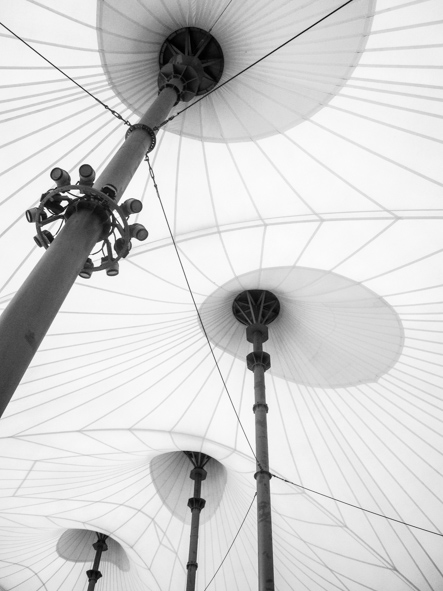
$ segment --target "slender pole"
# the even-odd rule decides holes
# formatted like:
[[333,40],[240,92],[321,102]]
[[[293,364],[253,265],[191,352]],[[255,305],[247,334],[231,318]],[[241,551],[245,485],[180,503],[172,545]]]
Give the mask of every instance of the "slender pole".
[[257,471],[255,475],[256,480],[257,502],[258,563],[259,575],[259,591],[274,591],[274,576],[271,503],[270,483],[271,475],[269,471],[269,464],[267,418],[268,407],[266,403],[265,372],[270,366],[270,358],[268,354],[263,352],[263,340],[267,340],[267,328],[263,325],[255,325],[247,329],[258,329],[252,331],[253,352],[247,356],[248,367],[254,373],[254,385],[255,403],[253,409],[255,416],[255,426]]
[[207,472],[201,467],[195,467],[190,474],[190,478],[194,480],[194,496],[188,500],[188,506],[191,511],[191,524],[190,541],[187,568],[187,580],[186,591],[195,591],[196,573],[198,567],[197,558],[199,530],[199,523],[201,510],[205,507],[206,500],[201,497],[201,482],[206,479]]
[[[2,314],[0,320],[0,416],[2,415],[71,288],[102,231],[102,223],[93,211],[81,210],[73,214],[66,222],[60,233],[49,247]],[[94,184],[94,188],[101,190],[106,186],[112,185],[116,189],[115,201],[119,200],[143,158],[151,142],[151,137],[140,125],[154,128],[164,121],[177,99],[177,91],[171,87],[165,87],[133,130]]]
[[86,573],[89,581],[87,591],[94,591],[96,583],[102,576],[101,572],[99,570],[100,563],[102,552],[107,551],[108,547],[106,543],[107,536],[103,534],[97,533],[98,540],[93,545],[94,550],[96,550],[95,556],[92,569],[87,571]]
[[253,351],[246,356],[247,368],[254,373],[254,392],[255,402],[253,408],[255,416],[256,457],[257,471],[254,476],[256,480],[257,500],[258,573],[259,591],[274,591],[274,574],[270,482],[272,476],[269,470],[267,419],[268,407],[266,402],[265,373],[271,366],[269,354],[263,351],[263,343],[268,340],[268,325],[278,317],[280,310],[280,304],[278,299],[272,292],[261,289],[255,289],[242,292],[234,299],[232,311],[238,321],[246,326],[246,338],[253,346]]

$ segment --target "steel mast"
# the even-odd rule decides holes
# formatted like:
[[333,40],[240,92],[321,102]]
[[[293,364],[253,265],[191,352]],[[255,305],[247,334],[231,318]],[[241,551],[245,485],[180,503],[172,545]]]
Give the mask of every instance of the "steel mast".
[[207,478],[207,472],[204,468],[211,458],[205,454],[200,452],[184,452],[190,460],[194,467],[190,473],[190,477],[194,482],[194,495],[188,501],[188,506],[191,511],[191,524],[190,539],[188,561],[186,566],[187,570],[187,580],[186,591],[195,591],[196,573],[198,567],[197,558],[199,531],[200,514],[206,504],[206,500],[201,497],[201,483]]
[[[120,207],[118,203],[146,153],[154,149],[157,130],[167,118],[173,106],[180,101],[189,101],[197,95],[204,94],[216,86],[223,72],[223,55],[219,45],[212,35],[194,27],[187,27],[171,34],[162,45],[159,58],[160,70],[158,78],[159,94],[137,124],[130,126],[123,144],[96,180],[94,170],[87,164],[80,166],[78,184],[71,183],[70,175],[61,168],[52,169],[51,177],[57,186],[43,194],[39,207],[26,211],[28,221],[36,224],[37,231],[36,242],[47,250],[6,308],[0,318],[0,416],[2,415],[66,297],[79,274],[86,279],[95,271],[104,269],[109,276],[118,274],[118,261],[129,253],[132,238],[145,240],[149,232],[140,224],[128,224],[129,215],[141,211],[142,203],[134,199],[128,200]],[[89,256],[96,243],[102,243],[104,255],[99,265],[95,265]],[[52,222],[60,220],[65,225],[55,238],[45,227]],[[72,198],[73,191],[78,193],[78,197]],[[111,244],[116,233],[119,237]]]
[[253,408],[255,416],[255,433],[257,470],[255,474],[257,495],[257,523],[259,591],[274,591],[273,541],[272,536],[272,524],[270,482],[272,476],[269,470],[269,462],[267,420],[268,406],[266,402],[265,373],[271,366],[269,354],[263,351],[263,343],[268,340],[268,325],[278,316],[280,309],[279,301],[275,295],[265,290],[247,290],[238,295],[233,302],[233,313],[236,319],[246,326],[246,335],[248,342],[253,343],[253,351],[247,355],[247,367],[254,373],[254,386],[255,402]]

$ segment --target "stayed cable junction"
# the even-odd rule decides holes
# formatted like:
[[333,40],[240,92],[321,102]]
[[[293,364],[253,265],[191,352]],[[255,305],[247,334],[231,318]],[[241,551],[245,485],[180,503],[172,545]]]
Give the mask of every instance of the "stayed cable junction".
[[[142,203],[133,199],[126,201],[120,209],[118,203],[146,153],[154,150],[156,137],[155,129],[166,117],[173,106],[181,101],[188,101],[212,88],[223,72],[223,59],[220,47],[212,36],[195,28],[186,28],[175,32],[165,41],[160,54],[161,66],[158,79],[159,95],[138,123],[129,127],[125,142],[98,178],[90,165],[84,164],[79,168],[80,180],[76,185],[71,185],[69,173],[60,168],[53,168],[51,177],[58,187],[43,193],[39,207],[26,211],[27,221],[36,223],[37,233],[35,240],[38,246],[48,248],[54,240],[53,235],[42,227],[59,219],[66,224],[52,247],[45,255],[0,318],[0,356],[5,362],[0,384],[1,397],[0,415],[6,407],[77,276],[90,277],[93,271],[105,270],[108,276],[118,275],[118,259],[126,257],[132,247],[131,238],[145,240],[149,234],[141,224],[127,225],[129,214],[140,213]],[[100,264],[95,266],[89,256],[94,245],[104,241],[99,251],[102,255]],[[45,296],[48,282],[53,284],[50,299]],[[78,196],[71,198],[72,191],[80,192]]]
[[[382,2],[324,2],[288,7],[278,0],[271,11],[259,0],[251,19],[251,7],[230,2],[214,8],[184,1],[162,13],[162,2],[131,1],[126,15],[113,0],[97,4],[98,46],[78,33],[90,18],[21,0],[30,10],[77,27],[74,41],[61,36],[62,27],[51,26],[50,43],[22,28],[23,37],[82,83],[72,98],[59,99],[47,68],[34,85],[31,66],[28,84],[16,83],[5,68],[4,86],[22,94],[22,103],[5,100],[7,118],[27,125],[22,134],[32,138],[27,150],[16,127],[21,161],[4,161],[27,182],[24,191],[8,182],[9,167],[4,174],[4,236],[17,247],[15,267],[6,272],[1,293],[6,312],[12,346],[1,351],[14,375],[0,374],[6,381],[0,453],[6,495],[0,503],[0,586],[6,590],[75,588],[74,578],[93,589],[171,589],[181,585],[221,588],[307,588],[437,589],[441,576],[431,536],[405,528],[403,524],[442,536],[435,482],[439,482],[438,297],[431,270],[439,253],[438,210],[431,193],[439,181],[432,164],[432,132],[417,120],[431,116],[431,93],[424,47],[410,59],[403,56],[421,45],[413,36],[425,27],[432,46],[430,3],[419,18],[410,4],[386,11]],[[162,187],[161,204],[176,252],[166,234],[160,211],[150,197],[151,180],[135,172],[135,162],[151,158]],[[127,137],[115,160],[110,157],[114,134],[103,106],[128,127]],[[412,163],[401,150],[391,153],[395,133],[421,143]],[[16,223],[7,215],[21,205],[28,221],[26,240],[11,239]],[[204,32],[213,30],[226,59],[195,53],[211,47]],[[46,175],[25,176],[25,164],[38,157]],[[256,447],[250,418],[252,384],[255,392]],[[90,108],[81,97],[82,87],[100,99]],[[411,39],[403,48],[399,22],[407,22]],[[258,532],[249,511],[257,494]],[[280,302],[278,315],[266,317],[269,302]],[[20,382],[9,406],[8,389],[13,380]],[[178,254],[192,302],[181,277],[174,254]],[[58,133],[47,140],[39,127]],[[132,150],[139,155],[128,167]],[[295,49],[284,42],[297,38]]]

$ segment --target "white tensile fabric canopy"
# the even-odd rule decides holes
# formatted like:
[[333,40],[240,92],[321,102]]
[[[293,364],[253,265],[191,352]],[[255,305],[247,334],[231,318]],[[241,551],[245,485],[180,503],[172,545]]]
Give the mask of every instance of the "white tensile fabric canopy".
[[[48,172],[59,165],[76,180],[79,165],[89,163],[99,172],[123,140],[127,128],[111,111],[134,123],[157,94],[158,54],[166,36],[187,25],[211,31],[224,50],[225,66],[220,89],[196,103],[178,104],[170,114],[177,116],[160,129],[150,160],[181,265],[146,162],[142,163],[125,196],[144,201],[138,220],[150,230],[148,240],[135,244],[116,278],[102,273],[77,280],[0,422],[0,587],[6,591],[85,590],[87,569],[92,568],[94,531],[111,536],[96,589],[170,591],[185,587],[190,525],[191,465],[183,451],[204,452],[212,457],[201,492],[207,503],[201,514],[197,590],[257,590],[253,378],[244,361],[250,346],[231,309],[233,298],[244,289],[266,288],[280,297],[281,315],[268,329],[272,368],[266,372],[276,589],[320,591],[434,591],[442,587],[442,448],[443,154],[443,73],[443,3],[439,0],[355,0],[290,43],[284,43],[344,3],[338,0],[223,0],[97,0],[4,0],[0,5],[0,35],[1,253],[0,297],[3,310],[43,253],[32,240],[36,230],[23,216],[53,184]],[[85,92],[29,48],[24,40],[89,92]],[[272,51],[270,55],[240,75],[235,75]]]

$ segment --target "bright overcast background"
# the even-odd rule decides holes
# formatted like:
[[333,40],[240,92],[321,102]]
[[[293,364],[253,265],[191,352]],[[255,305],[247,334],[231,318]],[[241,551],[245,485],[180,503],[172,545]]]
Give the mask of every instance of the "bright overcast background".
[[[181,267],[146,163],[142,163],[126,195],[144,201],[138,220],[149,229],[149,240],[136,244],[115,278],[100,272],[76,282],[0,422],[0,586],[4,591],[85,590],[94,554],[91,546],[96,530],[112,537],[97,591],[174,591],[185,587],[190,518],[187,500],[193,494],[185,450],[205,452],[213,458],[201,494],[208,501],[202,515],[197,590],[257,590],[254,458],[249,443],[254,441],[253,380],[244,363],[249,346],[230,309],[235,296],[244,289],[265,288],[279,296],[283,312],[270,328],[271,371],[266,372],[271,473],[295,484],[274,477],[271,482],[277,591],[434,591],[443,587],[442,418],[443,184],[443,3],[439,0],[354,0],[350,4],[173,119],[160,132],[150,157],[160,196],[187,277]],[[185,25],[210,30],[222,46],[226,63],[222,83],[342,4],[337,0],[97,0],[0,0],[0,21],[22,40],[0,26],[0,265],[0,306],[5,307],[43,253],[32,240],[36,230],[23,216],[53,184],[48,174],[55,165],[68,170],[76,183],[78,166],[87,162],[99,172],[123,140],[127,127],[110,112],[24,44],[24,40],[106,105],[134,123],[157,94],[158,54],[166,36]],[[394,522],[339,502],[343,501],[398,520]],[[212,579],[245,519],[244,524],[216,577]],[[195,306],[199,309],[211,346],[206,339]]]

